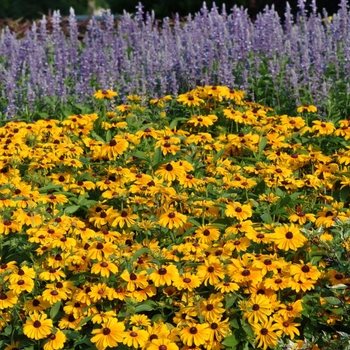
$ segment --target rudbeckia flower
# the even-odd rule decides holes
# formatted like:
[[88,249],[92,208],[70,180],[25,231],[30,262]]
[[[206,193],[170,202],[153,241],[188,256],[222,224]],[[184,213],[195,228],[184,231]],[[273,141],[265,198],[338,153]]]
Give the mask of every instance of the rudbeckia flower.
[[240,221],[243,221],[252,216],[252,210],[250,206],[251,205],[243,205],[238,202],[234,202],[226,205],[226,208],[225,213],[228,217],[232,217],[235,218]]
[[129,347],[133,347],[137,349],[138,348],[143,347],[148,339],[148,335],[147,331],[138,329],[137,327],[133,326],[131,331],[125,332],[124,333],[124,338],[123,343]]
[[268,321],[261,323],[256,323],[252,324],[253,329],[256,336],[255,342],[258,344],[258,347],[262,347],[265,350],[269,347],[271,348],[275,347],[278,343],[277,335],[275,331],[279,328],[277,324],[273,324],[273,318],[271,317]]
[[93,337],[91,338],[91,342],[94,343],[98,350],[103,350],[109,347],[113,348],[117,347],[119,343],[123,342],[124,336],[124,331],[125,327],[123,322],[119,322],[114,318],[109,320],[103,324],[102,328],[92,330]]
[[173,280],[176,279],[179,275],[177,268],[173,265],[163,265],[161,268],[157,269],[151,273],[149,277],[156,287],[168,285],[169,286],[171,285]]
[[204,100],[200,98],[196,95],[195,91],[191,91],[189,92],[184,94],[180,94],[178,97],[177,101],[182,103],[190,107],[193,106],[198,106],[202,103],[204,103]]
[[275,243],[278,248],[286,251],[291,250],[296,250],[301,247],[307,242],[307,238],[303,236],[297,226],[293,224],[289,226],[285,224],[283,226],[275,228],[275,234],[270,235],[271,241]]
[[169,211],[161,215],[158,222],[160,226],[170,228],[168,229],[178,228],[183,226],[187,219],[185,215],[180,213],[176,211]]
[[61,330],[57,330],[56,333],[52,333],[47,336],[48,342],[47,342],[43,345],[43,349],[46,350],[58,350],[63,348],[66,340],[66,336],[65,335]]
[[185,345],[192,346],[197,346],[204,345],[209,338],[210,336],[209,324],[205,323],[203,324],[191,324],[180,331],[180,337],[182,341]]
[[118,93],[111,90],[99,90],[93,94],[96,99],[112,99],[114,97],[118,96]]
[[161,177],[163,181],[168,182],[174,181],[179,178],[185,175],[186,175],[186,173],[183,167],[176,162],[172,161],[172,162],[164,164],[157,169],[155,173],[155,174],[160,176]]
[[53,323],[51,319],[47,319],[47,315],[44,313],[42,314],[34,313],[30,315],[30,319],[26,321],[25,325],[23,327],[23,333],[29,338],[37,340],[43,339],[50,335],[53,327]]
[[313,105],[304,105],[299,107],[298,106],[297,111],[298,113],[309,112],[313,113],[317,112],[317,107]]

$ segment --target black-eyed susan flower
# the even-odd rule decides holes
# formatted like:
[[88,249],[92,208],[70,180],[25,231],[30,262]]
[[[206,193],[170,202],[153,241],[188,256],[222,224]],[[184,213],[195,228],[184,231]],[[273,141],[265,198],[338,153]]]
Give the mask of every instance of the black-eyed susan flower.
[[317,120],[316,120],[312,122],[314,124],[311,129],[311,131],[317,133],[317,136],[321,136],[330,135],[335,131],[335,127],[333,123],[334,122],[329,122]]
[[295,318],[300,317],[301,313],[302,310],[303,312],[303,308],[302,303],[304,302],[300,299],[293,302],[286,304],[281,303],[279,306],[279,311],[278,309],[277,314],[282,316],[283,318],[287,318],[287,319],[291,318]]
[[38,340],[43,339],[50,335],[53,327],[53,323],[51,319],[48,319],[46,314],[44,313],[40,314],[38,313],[35,313],[31,314],[29,319],[28,319],[23,327],[23,332],[28,338]]
[[182,227],[187,220],[187,216],[176,211],[168,210],[170,211],[168,211],[161,215],[158,222],[160,226],[165,227],[170,229]]
[[101,149],[101,155],[102,157],[106,157],[111,160],[114,160],[125,152],[129,145],[128,141],[124,139],[115,137],[107,143],[102,146]]
[[12,308],[17,302],[18,298],[17,294],[13,294],[15,293],[11,291],[6,292],[2,291],[1,293],[0,291],[0,310],[3,310],[7,308]]
[[53,333],[49,334],[46,338],[48,341],[44,343],[43,348],[45,350],[58,350],[63,348],[65,343],[67,339],[65,334],[60,330],[58,329]]
[[171,162],[163,164],[156,170],[155,174],[160,176],[161,177],[163,181],[168,182],[174,181],[179,178],[186,175],[186,174],[185,170],[183,166],[179,165],[179,163],[174,161],[171,161]]
[[95,302],[99,301],[99,300],[108,298],[110,291],[110,287],[109,287],[104,283],[97,283],[99,284],[92,285],[88,294],[92,301]]
[[221,300],[220,296],[219,296],[212,294],[209,298],[209,299],[201,301],[200,303],[200,307],[201,313],[206,321],[209,322],[213,322],[221,319],[224,312],[225,312],[225,308],[223,308],[223,304]]
[[123,280],[127,282],[126,290],[130,292],[136,291],[134,290],[138,288],[142,289],[147,287],[148,283],[147,276],[148,278],[147,273],[146,271],[142,271],[138,274],[134,273],[135,272],[130,273],[126,270],[124,270],[122,274],[120,276]]
[[299,228],[293,224],[289,225],[283,224],[285,225],[275,228],[274,234],[270,235],[271,240],[276,244],[278,248],[286,251],[291,250],[296,250],[301,247],[307,242],[307,238],[301,234]]
[[236,291],[240,288],[238,284],[233,282],[228,281],[224,281],[215,285],[215,289],[219,291],[224,294],[227,293],[233,293],[231,292]]
[[317,112],[317,107],[313,105],[302,105],[304,106],[300,106],[297,108],[297,112],[300,113],[306,112],[310,113],[314,113]]
[[300,326],[300,323],[296,323],[293,318],[287,318],[280,316],[275,316],[274,319],[278,328],[275,329],[277,330],[276,334],[280,337],[284,335],[287,335],[290,339],[294,339],[295,335],[300,335],[300,332],[297,327]]
[[99,90],[94,93],[94,97],[97,99],[112,99],[114,97],[118,96],[118,93],[111,90]]
[[316,280],[308,279],[300,280],[292,278],[291,277],[289,284],[289,286],[290,288],[298,293],[301,291],[305,292],[305,291],[314,289],[316,282]]
[[180,332],[180,337],[182,341],[185,345],[192,346],[199,346],[204,345],[209,338],[210,336],[209,324],[208,323],[198,324],[192,323],[194,324],[189,324],[188,326],[183,328]]
[[177,289],[182,290],[184,289],[189,291],[193,291],[195,288],[199,287],[201,283],[201,279],[196,275],[187,272],[182,275],[176,278],[173,282],[173,284]]
[[148,339],[148,335],[147,331],[143,330],[141,330],[137,327],[133,326],[131,330],[124,332],[124,336],[123,343],[129,347],[139,348],[144,346]]
[[204,285],[207,286],[208,283],[213,286],[216,286],[225,276],[225,272],[223,267],[220,261],[217,257],[213,256],[209,256],[208,258],[204,260],[203,264],[199,265],[197,270],[197,274],[202,280]]
[[291,264],[289,268],[289,271],[291,275],[292,276],[296,279],[304,280],[307,279],[317,280],[321,276],[321,272],[314,266],[309,263],[305,263],[301,261],[300,260],[301,264]]
[[225,212],[226,216],[235,218],[240,221],[243,221],[247,219],[252,216],[252,209],[250,205],[248,204],[243,204],[243,205],[238,202],[231,202],[226,205],[226,209]]
[[122,228],[125,226],[128,227],[132,227],[130,226],[136,223],[136,221],[134,220],[138,219],[138,215],[133,213],[131,208],[124,208],[120,213],[118,212],[113,215],[113,220],[111,224],[112,227],[120,226],[118,227]]
[[245,301],[240,303],[241,309],[243,312],[244,318],[247,319],[250,324],[262,323],[267,322],[268,318],[272,313],[273,311],[270,299],[265,295],[253,295],[247,302]]
[[179,275],[179,273],[175,265],[170,264],[168,265],[164,265],[158,269],[154,270],[149,276],[149,279],[153,282],[156,287],[168,285],[169,286],[171,285],[173,280],[176,279]]
[[159,339],[152,339],[147,348],[149,350],[177,350],[179,349],[175,342],[169,339],[165,338],[161,338]]
[[96,348],[99,350],[103,350],[109,347],[113,348],[115,347],[124,340],[124,331],[125,327],[123,322],[119,322],[114,317],[103,324],[101,328],[92,330],[93,337],[91,338],[91,342],[95,344]]
[[271,348],[275,347],[278,343],[277,335],[276,330],[280,327],[275,323],[273,324],[274,320],[271,316],[266,322],[260,323],[256,323],[252,324],[253,330],[256,336],[255,342],[257,346],[262,348],[265,350],[269,347]]
[[93,266],[91,268],[91,273],[95,274],[99,274],[103,277],[105,277],[109,278],[111,274],[116,274],[118,271],[118,267],[113,263],[108,261],[102,261],[104,262],[100,262],[93,264]]
[[202,103],[204,103],[204,100],[200,98],[199,98],[194,90],[191,91],[184,94],[180,94],[177,99],[178,102],[182,102],[181,103],[190,107],[194,106],[198,106]]

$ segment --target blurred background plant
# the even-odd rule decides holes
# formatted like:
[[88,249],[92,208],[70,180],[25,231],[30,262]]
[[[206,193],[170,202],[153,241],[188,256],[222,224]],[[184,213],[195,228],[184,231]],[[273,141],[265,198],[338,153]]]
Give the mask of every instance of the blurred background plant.
[[[124,10],[131,13],[135,12],[135,8],[138,4],[139,0],[131,0],[127,1],[119,0],[38,0],[34,2],[23,0],[0,0],[0,19],[5,18],[17,19],[22,18],[31,20],[40,18],[51,13],[55,10],[60,10],[62,15],[68,15],[70,6],[74,8],[76,14],[84,15],[88,15],[92,13],[94,9],[105,8],[110,8],[112,13],[117,14],[122,14]],[[174,1],[152,0],[143,0],[142,2],[145,11],[149,11],[154,10],[156,18],[173,17],[177,12],[181,16],[185,16],[190,13],[193,14],[199,11],[203,4],[203,0],[184,0]],[[253,18],[267,6],[274,5],[277,12],[283,17],[286,7],[287,1],[283,0],[216,0],[215,3],[219,8],[225,3],[228,10],[235,5],[242,6],[248,9],[248,13]],[[337,11],[339,6],[340,0],[335,0],[331,1],[327,0],[317,0],[317,7],[321,12],[324,7],[330,16]],[[298,0],[288,0],[294,15],[297,13]],[[304,1],[306,8],[310,7],[312,0]],[[212,1],[207,1],[208,8],[212,6]]]

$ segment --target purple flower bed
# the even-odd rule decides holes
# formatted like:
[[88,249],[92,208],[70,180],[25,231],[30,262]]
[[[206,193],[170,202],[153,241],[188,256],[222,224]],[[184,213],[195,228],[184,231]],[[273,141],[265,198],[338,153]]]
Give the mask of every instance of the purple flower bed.
[[23,39],[18,39],[7,29],[0,32],[0,114],[11,118],[25,109],[32,110],[43,104],[45,97],[57,96],[58,101],[65,103],[69,100],[83,102],[90,97],[97,88],[116,89],[122,97],[132,93],[154,97],[166,94],[175,94],[205,84],[220,84],[250,91],[253,97],[264,93],[263,89],[277,91],[281,89],[297,104],[303,103],[304,91],[308,91],[310,101],[317,105],[323,104],[330,91],[336,92],[340,89],[339,81],[345,82],[341,87],[347,94],[350,68],[350,14],[347,8],[347,1],[343,0],[337,14],[330,20],[326,13],[322,16],[316,13],[316,6],[314,0],[312,13],[305,14],[304,1],[299,0],[299,16],[294,21],[290,8],[286,8],[286,20],[283,25],[275,9],[266,8],[253,23],[244,9],[235,6],[228,13],[225,8],[219,9],[214,6],[209,10],[205,6],[196,14],[183,23],[177,17],[174,22],[165,17],[160,28],[152,14],[143,14],[141,4],[135,17],[125,12],[115,30],[113,17],[109,11],[105,11],[101,22],[91,19],[84,40],[79,42],[77,22],[73,10],[69,18],[69,36],[65,36],[60,27],[61,17],[58,11],[53,13],[53,33],[47,33],[45,17],[38,27],[34,24]]

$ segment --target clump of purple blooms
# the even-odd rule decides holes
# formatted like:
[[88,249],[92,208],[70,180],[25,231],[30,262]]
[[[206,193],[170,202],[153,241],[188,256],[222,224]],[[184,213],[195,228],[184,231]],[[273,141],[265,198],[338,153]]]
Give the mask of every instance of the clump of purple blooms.
[[69,33],[66,37],[60,28],[61,16],[57,10],[52,17],[52,33],[47,33],[45,16],[37,27],[34,23],[23,39],[18,39],[8,28],[0,32],[0,114],[11,117],[26,109],[31,110],[44,101],[44,97],[56,97],[64,104],[69,99],[82,103],[91,97],[96,89],[114,89],[122,96],[134,93],[156,97],[166,94],[176,94],[197,86],[218,84],[248,90],[261,76],[263,67],[270,78],[273,89],[286,89],[297,105],[301,103],[301,91],[307,89],[315,104],[322,104],[339,79],[348,80],[350,72],[350,17],[347,1],[342,0],[338,13],[329,19],[327,13],[317,14],[315,0],[310,11],[307,15],[304,4],[305,0],[299,0],[299,15],[294,19],[287,5],[284,24],[273,7],[267,8],[252,22],[246,10],[235,6],[228,13],[223,5],[221,11],[214,5],[209,10],[204,3],[202,9],[193,16],[188,16],[184,23],[177,16],[173,22],[166,17],[159,26],[152,13],[143,13],[141,3],[134,17],[127,13],[123,14],[115,29],[114,18],[108,10],[103,13],[102,25],[92,17],[83,40],[78,40],[78,27],[73,9],[69,17]]

